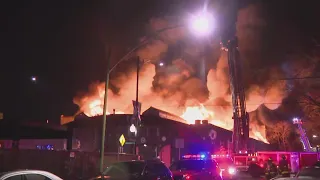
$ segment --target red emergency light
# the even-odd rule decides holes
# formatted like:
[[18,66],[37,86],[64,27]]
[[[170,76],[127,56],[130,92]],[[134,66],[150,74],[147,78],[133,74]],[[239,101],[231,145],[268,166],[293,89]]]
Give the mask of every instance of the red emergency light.
[[222,154],[224,155],[216,154],[211,155],[201,154],[197,154],[195,155],[183,155],[182,158],[185,159],[204,159],[209,158],[213,159],[220,158],[231,158],[231,156],[227,154],[226,155]]
[[218,155],[211,155],[211,158],[228,158],[231,157],[227,154],[228,155],[221,154],[223,155],[216,154]]
[[195,155],[185,155],[181,157],[184,159],[205,159],[206,157],[206,155],[204,154],[199,154]]

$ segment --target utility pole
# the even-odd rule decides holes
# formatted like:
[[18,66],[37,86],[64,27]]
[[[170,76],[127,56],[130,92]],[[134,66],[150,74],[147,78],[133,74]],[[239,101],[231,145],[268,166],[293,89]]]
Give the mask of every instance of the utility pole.
[[139,96],[139,79],[140,65],[140,59],[138,56],[136,61],[137,71],[137,75],[136,79],[137,77],[136,82],[136,108],[138,108],[139,102],[138,104]]
[[136,59],[137,76],[136,77],[136,92],[135,109],[135,115],[133,116],[137,116],[133,119],[135,120],[134,125],[136,126],[137,132],[135,135],[134,140],[135,138],[134,147],[134,152],[135,156],[137,154],[136,150],[137,144],[136,146],[137,142],[137,139],[139,131],[140,124],[139,119],[140,121],[139,112],[139,81],[140,65],[140,59],[138,56]]
[[103,174],[102,174],[104,170],[104,158],[105,146],[106,128],[107,115],[107,111],[108,105],[107,107],[108,97],[109,80],[110,70],[110,62],[111,52],[111,48],[109,48],[107,54],[107,67],[106,71],[105,88],[104,102],[103,109],[103,120],[102,124],[101,141],[100,158],[100,173],[102,178],[103,178]]

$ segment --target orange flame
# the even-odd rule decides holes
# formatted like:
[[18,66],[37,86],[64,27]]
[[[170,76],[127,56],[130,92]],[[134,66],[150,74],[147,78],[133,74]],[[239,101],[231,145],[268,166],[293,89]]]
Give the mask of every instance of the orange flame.
[[[182,115],[180,117],[187,121],[185,122],[189,124],[194,124],[196,119],[197,120],[209,120],[209,123],[222,128],[224,129],[231,130],[233,129],[233,123],[229,123],[220,119],[215,117],[215,113],[214,112],[209,110],[202,104],[198,105],[200,106],[189,106],[184,110]],[[93,99],[88,102],[88,107],[86,111],[84,112],[88,117],[98,116],[103,114],[103,102],[101,98],[97,98],[99,99]],[[258,126],[253,126],[251,127],[250,136],[251,138],[267,143],[268,143],[267,139],[265,137],[265,131],[264,127]],[[114,113],[119,114],[123,114],[126,112],[121,111],[117,111]],[[226,112],[225,116],[229,116],[232,120],[232,115],[227,113]],[[103,93],[99,95],[104,95],[104,93]],[[108,111],[107,114],[111,114]],[[228,117],[224,117],[228,119],[230,119]]]
[[[215,98],[222,97],[228,102],[230,102],[231,98],[225,91],[222,92],[218,89],[224,89],[229,86],[219,83],[211,83],[214,82],[221,82],[216,79],[222,75],[218,75],[223,71],[210,71],[208,78],[209,83],[207,85],[210,92],[220,92],[218,93],[212,93],[209,99],[203,104],[195,104],[195,100],[191,98],[186,101],[187,106],[181,108],[181,101],[184,97],[184,94],[177,93],[173,96],[167,98],[163,98],[163,94],[165,95],[166,91],[155,93],[152,89],[152,82],[154,81],[155,67],[154,65],[144,65],[141,70],[139,82],[140,89],[139,90],[139,97],[142,104],[141,113],[151,106],[181,117],[186,120],[183,123],[193,124],[197,120],[209,120],[209,123],[228,130],[233,130],[232,112],[232,108],[219,106],[212,108],[212,106],[206,106],[207,103],[212,104]],[[136,74],[125,74],[110,82],[116,87],[121,87],[119,92],[115,93],[111,90],[107,91],[109,96],[107,114],[113,109],[117,109],[116,114],[125,114],[123,113],[131,114],[133,111],[131,100],[135,98],[135,88],[131,88],[136,86]],[[103,111],[103,104],[105,92],[104,89],[106,84],[102,83],[95,83],[90,86],[88,93],[74,98],[74,103],[80,106],[80,111],[91,117],[94,116],[102,115]],[[265,142],[267,142],[265,134],[265,127],[253,122],[250,126],[250,137]],[[176,79],[175,76],[171,76],[163,80],[168,80]]]
[[199,120],[210,119],[214,116],[214,112],[208,111],[201,103],[200,106],[187,107],[183,114],[180,117],[186,120],[188,124],[194,124],[195,122],[195,120]]
[[[86,115],[90,117],[102,115],[103,113],[103,102],[101,100],[97,99],[95,100],[94,100],[90,103],[89,104],[89,112],[84,112]],[[124,112],[120,111],[116,111],[115,114],[124,114]],[[108,111],[107,114],[110,114]]]
[[[209,123],[214,125],[228,130],[232,130],[233,128],[233,124],[229,124],[221,120],[216,119],[214,116],[214,112],[212,111],[207,110],[203,104],[201,104],[198,106],[187,107],[183,114],[179,117],[181,117],[186,120],[188,124],[194,124],[195,122],[195,120],[209,120]],[[263,142],[268,143],[267,139],[265,137],[265,133],[264,135],[260,132],[264,132],[263,128],[262,127],[258,127],[254,126],[252,128],[251,126],[250,137],[252,138]],[[230,119],[232,119],[232,118],[230,115]]]

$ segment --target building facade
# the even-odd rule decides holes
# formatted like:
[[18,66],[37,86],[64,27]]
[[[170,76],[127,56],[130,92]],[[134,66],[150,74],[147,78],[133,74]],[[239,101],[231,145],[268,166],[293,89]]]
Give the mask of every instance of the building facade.
[[[137,153],[144,159],[149,159],[161,156],[168,159],[170,155],[170,161],[178,159],[184,154],[192,153],[207,152],[213,153],[219,150],[222,146],[227,150],[232,138],[232,132],[210,124],[206,121],[196,121],[196,124],[192,125],[186,124],[183,119],[171,114],[151,107],[141,115],[141,124],[136,135],[130,131],[130,127],[132,124],[132,115],[128,114],[113,114],[107,116],[105,147],[105,152],[118,152],[130,154]],[[102,125],[102,116],[90,117],[81,114],[72,122],[67,124],[68,130],[72,135],[73,139],[78,139],[81,145],[79,148],[80,151],[100,151]],[[262,142],[256,140],[250,139],[250,146],[252,150],[268,150],[268,145]],[[122,148],[119,142],[120,135],[124,135],[125,139],[125,143]],[[164,152],[166,157],[162,156]]]

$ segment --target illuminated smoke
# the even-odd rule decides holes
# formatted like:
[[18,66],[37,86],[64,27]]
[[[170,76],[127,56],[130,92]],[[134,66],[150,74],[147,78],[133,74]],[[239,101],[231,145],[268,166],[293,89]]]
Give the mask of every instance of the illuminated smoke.
[[[199,62],[201,56],[194,48],[196,43],[185,38],[186,32],[180,29],[175,29],[160,34],[157,38],[152,40],[149,44],[137,51],[137,55],[144,60],[150,61],[151,64],[146,64],[142,66],[139,84],[139,99],[142,103],[142,112],[151,106],[183,117],[188,123],[192,123],[197,119],[207,119],[213,124],[231,130],[233,126],[232,113],[231,96],[229,88],[229,77],[227,59],[226,54],[212,49],[217,49],[211,46],[206,58],[208,66],[207,82],[205,85],[198,77],[198,70],[196,66]],[[265,22],[259,13],[259,6],[250,6],[239,13],[237,32],[239,39],[239,48],[244,65],[244,78],[246,91],[247,105],[247,109],[252,115],[250,117],[250,136],[260,140],[265,141],[265,129],[264,125],[268,123],[269,119],[262,119],[266,115],[259,113],[262,106],[272,110],[276,109],[280,106],[283,99],[287,97],[287,82],[274,80],[284,75],[280,68],[276,68],[271,66],[263,66],[259,60],[266,60],[259,55],[263,54],[259,50],[264,32]],[[120,113],[132,113],[132,102],[135,98],[136,74],[134,66],[130,72],[119,74],[116,78],[111,81],[112,86],[120,90],[114,91],[109,90],[108,113],[114,109]],[[80,106],[80,110],[91,116],[101,114],[104,91],[104,83],[93,83],[90,87],[88,93],[81,94],[74,99],[74,103]],[[150,31],[161,29],[168,26],[168,21],[158,19],[150,22]],[[161,60],[165,60],[165,66],[159,67],[157,65]],[[183,52],[179,55],[167,53],[172,51],[177,53],[178,49]],[[254,72],[256,68],[260,72]]]

